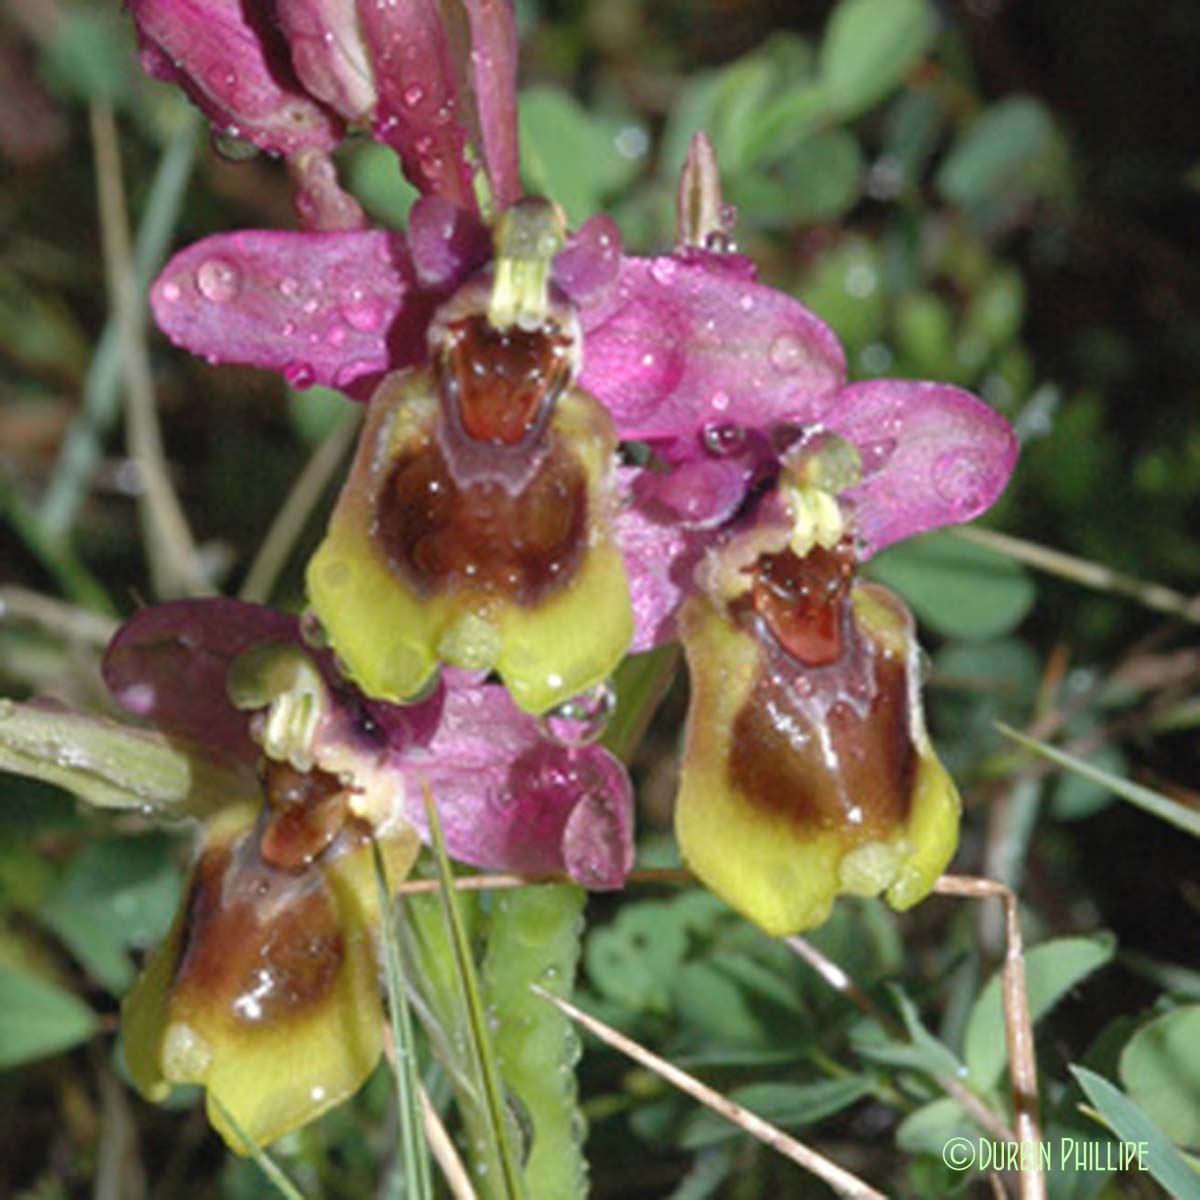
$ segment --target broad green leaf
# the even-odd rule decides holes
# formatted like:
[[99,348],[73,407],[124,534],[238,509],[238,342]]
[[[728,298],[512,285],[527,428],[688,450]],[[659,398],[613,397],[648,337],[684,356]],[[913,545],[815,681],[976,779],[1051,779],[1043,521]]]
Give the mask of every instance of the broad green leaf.
[[1175,1143],[1192,1150],[1200,1149],[1200,1005],[1190,1005],[1159,1016],[1141,1029],[1130,1039],[1120,1058],[1120,1079],[1130,1097]]
[[89,1007],[69,992],[39,977],[8,966],[0,966],[0,1070],[56,1053],[88,1040],[98,1030],[98,1018]]
[[894,1037],[869,1018],[860,1022],[850,1035],[855,1052],[874,1061],[895,1067],[921,1071],[932,1077],[943,1076],[959,1077],[963,1066],[954,1053],[925,1027],[911,999],[896,985],[889,989],[909,1035],[907,1040]]
[[902,594],[922,621],[939,634],[979,642],[1011,632],[1025,617],[1035,600],[1035,585],[1023,566],[989,549],[959,539],[947,532],[931,533],[891,548],[872,561],[872,574]]
[[612,999],[631,1008],[663,1013],[670,1011],[670,987],[687,949],[686,929],[666,902],[648,901],[625,906],[610,925],[594,930],[588,939],[586,957],[588,974],[595,987]]
[[342,421],[352,409],[351,403],[341,392],[320,386],[315,386],[302,391],[290,391],[287,412],[289,421],[307,446],[314,447],[320,444]]
[[[850,1076],[802,1084],[776,1083],[754,1083],[735,1089],[730,1094],[730,1098],[775,1125],[786,1129],[800,1129],[814,1124],[852,1105],[872,1091],[873,1081],[861,1076]],[[706,1110],[691,1115],[686,1121],[678,1144],[687,1149],[699,1149],[729,1140],[739,1135],[740,1131],[723,1118]]]
[[532,192],[550,197],[565,209],[569,225],[575,228],[601,209],[603,197],[623,186],[639,169],[638,155],[622,153],[621,123],[590,114],[569,94],[556,88],[535,88],[522,92],[519,103],[523,177]]
[[1125,1143],[1147,1142],[1146,1162],[1148,1171],[1167,1192],[1178,1200],[1198,1200],[1200,1196],[1200,1178],[1166,1136],[1137,1104],[1104,1078],[1080,1066],[1070,1066],[1071,1071],[1090,1102],[1119,1140]]
[[896,1144],[899,1149],[908,1154],[932,1154],[940,1157],[948,1143],[955,1138],[967,1138],[974,1142],[980,1135],[977,1126],[956,1101],[949,1097],[940,1097],[914,1110],[901,1122],[896,1131]]
[[1178,802],[1160,793],[1099,769],[1084,760],[1029,737],[1002,724],[997,725],[1002,733],[1032,752],[1111,790],[1115,794],[1147,812],[1195,837],[1200,837],[1200,814]]
[[407,222],[410,209],[421,193],[403,177],[395,153],[388,147],[376,142],[364,142],[357,146],[348,161],[346,172],[349,189],[371,216],[390,228],[401,229]]
[[984,110],[956,141],[937,174],[937,186],[948,201],[969,208],[979,207],[1012,189],[1014,181],[1038,182],[1058,141],[1058,135],[1051,116],[1040,102],[1030,97],[1015,96],[1000,101]]
[[[1054,790],[1051,808],[1052,815],[1059,820],[1068,821],[1084,819],[1106,807],[1114,797],[1110,788],[1094,779],[1072,772],[1061,776]],[[1128,766],[1126,757],[1117,747],[1101,746],[1084,760],[1098,772],[1123,778]]]
[[[1072,988],[1112,959],[1116,942],[1108,933],[1089,938],[1062,938],[1045,943],[1025,952],[1027,990],[1031,1019],[1035,1023],[1055,1006]],[[996,1086],[1008,1059],[1001,989],[1001,976],[998,971],[980,993],[969,1017],[964,1043],[964,1057],[973,1085],[983,1091]]]
[[121,99],[130,91],[131,31],[128,22],[120,20],[118,14],[96,5],[66,8],[53,26],[54,31],[45,49],[44,70],[57,90],[84,101]]
[[829,20],[820,49],[820,76],[830,107],[843,118],[851,118],[868,110],[895,88],[928,51],[935,33],[933,15],[925,0],[840,0]]

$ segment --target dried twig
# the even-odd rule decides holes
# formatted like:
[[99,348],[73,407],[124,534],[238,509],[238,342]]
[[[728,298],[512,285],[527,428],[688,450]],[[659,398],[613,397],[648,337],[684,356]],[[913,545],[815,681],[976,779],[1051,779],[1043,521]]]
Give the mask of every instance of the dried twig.
[[[1024,1145],[1037,1145],[1041,1140],[1036,1055],[1028,997],[1022,935],[1020,930],[1017,897],[1010,888],[990,880],[971,877],[946,875],[935,884],[934,891],[940,894],[974,898],[999,898],[1004,906],[1007,944],[1002,972],[1002,993],[1014,1110],[1016,1140]],[[1037,1155],[1033,1155],[1031,1166],[1018,1172],[1020,1200],[1044,1200],[1047,1194],[1045,1174]]]
[[887,1200],[884,1195],[840,1166],[660,1057],[563,999],[533,985],[531,990],[554,1005],[607,1044],[646,1067],[674,1086],[696,1099],[746,1132],[821,1179],[839,1195],[850,1200]]

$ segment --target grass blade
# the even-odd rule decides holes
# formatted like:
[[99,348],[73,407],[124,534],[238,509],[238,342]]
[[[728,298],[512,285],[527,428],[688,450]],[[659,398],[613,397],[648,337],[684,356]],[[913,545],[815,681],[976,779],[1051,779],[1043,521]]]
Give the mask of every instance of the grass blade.
[[214,1093],[209,1092],[208,1101],[220,1114],[223,1119],[235,1133],[264,1175],[286,1200],[305,1200],[303,1194],[282,1169],[259,1144],[250,1138],[231,1111],[223,1104]]
[[393,1075],[396,1084],[400,1147],[404,1163],[405,1195],[411,1200],[432,1200],[433,1192],[427,1148],[422,1132],[422,1120],[416,1064],[416,1049],[411,1011],[408,1003],[402,962],[396,928],[396,914],[388,886],[382,854],[377,841],[372,838],[372,851],[381,920],[381,941],[395,1059]]
[[1196,837],[1200,837],[1200,814],[1160,793],[1100,769],[1077,757],[1017,731],[1002,723],[996,723],[1000,732],[1031,752],[1108,789],[1121,798],[1166,822]]

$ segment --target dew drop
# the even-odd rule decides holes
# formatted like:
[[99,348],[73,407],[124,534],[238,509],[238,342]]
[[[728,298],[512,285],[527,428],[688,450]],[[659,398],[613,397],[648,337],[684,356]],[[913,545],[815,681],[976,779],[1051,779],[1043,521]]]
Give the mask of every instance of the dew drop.
[[378,301],[368,298],[356,297],[342,307],[342,315],[347,324],[356,330],[363,332],[373,332],[379,329],[383,323],[385,315],[382,306]]
[[280,294],[286,297],[293,297],[299,292],[299,282],[293,278],[286,276],[279,281],[277,287]]
[[566,701],[539,718],[539,727],[546,737],[564,747],[577,748],[595,743],[603,734],[616,708],[617,700],[615,689],[609,680],[604,682]]
[[750,312],[754,307],[754,298],[747,294],[741,297],[739,301],[739,307],[744,312]]
[[227,130],[223,131],[213,130],[210,136],[210,143],[215,153],[224,160],[231,162],[245,162],[257,156],[260,151],[254,143],[236,135]]
[[238,267],[227,258],[215,257],[203,262],[196,271],[196,284],[199,291],[205,298],[214,303],[225,303],[233,299],[239,292],[242,280]]
[[288,320],[283,325],[281,328],[281,335],[285,337],[291,337],[295,335],[297,327],[294,321]]
[[181,290],[178,284],[174,282],[169,282],[164,285],[161,290],[161,295],[164,301],[171,303],[177,302],[181,296]]
[[293,361],[286,364],[283,369],[284,378],[290,387],[297,390],[304,390],[314,385],[316,376],[314,370],[310,364],[300,361]]
[[678,264],[673,258],[663,257],[654,260],[650,268],[650,274],[657,282],[668,287],[676,278],[678,271]]
[[325,339],[330,346],[337,347],[344,345],[350,335],[345,325],[335,321],[326,332]]
[[798,335],[791,333],[781,333],[775,337],[770,346],[768,356],[773,367],[780,373],[789,374],[797,372],[810,361],[806,346]]
[[857,446],[861,463],[862,472],[864,476],[871,476],[883,469],[897,449],[898,441],[894,438],[882,438]]
[[982,507],[987,496],[990,473],[986,458],[977,451],[968,449],[948,450],[936,459],[932,468],[932,479],[934,490],[942,500],[952,507],[961,519]]
[[413,84],[403,90],[402,97],[405,105],[411,108],[418,106],[424,98],[425,92],[421,85]]
[[737,247],[734,241],[727,233],[719,231],[711,231],[704,237],[704,248],[710,252],[717,254],[735,253]]
[[736,453],[745,445],[746,433],[745,427],[730,423],[710,422],[704,425],[701,432],[701,439],[706,452],[715,457],[725,457]]
[[713,393],[709,400],[710,407],[715,411],[719,412],[723,412],[727,411],[731,403],[731,398],[725,391],[718,391]]

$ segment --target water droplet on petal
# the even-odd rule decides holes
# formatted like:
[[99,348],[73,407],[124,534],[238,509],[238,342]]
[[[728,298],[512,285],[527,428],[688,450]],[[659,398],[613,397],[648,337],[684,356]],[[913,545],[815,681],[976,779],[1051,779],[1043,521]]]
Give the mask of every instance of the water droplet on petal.
[[203,262],[196,271],[196,284],[199,291],[205,298],[214,303],[225,303],[233,299],[239,292],[241,285],[241,274],[237,266],[227,258],[214,257]]
[[754,298],[747,294],[741,297],[739,301],[739,306],[743,312],[750,312],[754,306]]
[[890,460],[898,445],[896,438],[881,438],[858,446],[863,476],[867,477],[878,473]]
[[566,701],[539,718],[539,726],[546,737],[562,746],[576,748],[592,744],[602,736],[616,708],[617,700],[615,689],[610,681],[606,681]]
[[932,469],[932,480],[934,489],[940,498],[952,508],[961,519],[982,507],[988,492],[991,473],[986,458],[979,451],[967,449],[945,451],[934,463]]
[[349,336],[349,332],[346,327],[339,322],[335,322],[326,332],[326,342],[330,345],[336,347],[343,345]]
[[299,289],[299,282],[293,278],[284,276],[279,282],[277,286],[280,294],[286,297],[291,297],[296,295]]
[[372,332],[378,330],[384,322],[385,314],[382,305],[374,299],[358,297],[352,300],[341,308],[342,316],[353,329],[363,332]]
[[716,391],[710,398],[709,402],[711,407],[714,411],[721,412],[727,411],[731,403],[731,399],[728,394],[722,391]]
[[285,337],[291,337],[296,334],[296,323],[288,319],[281,328],[281,335]]
[[650,268],[650,274],[657,282],[668,287],[676,278],[678,271],[678,264],[673,258],[663,257],[654,260]]
[[177,302],[181,296],[181,290],[178,284],[174,282],[169,282],[164,285],[161,290],[161,296],[164,301],[171,303]]
[[210,136],[210,143],[216,154],[227,161],[234,162],[245,162],[259,155],[259,148],[246,139],[233,135],[228,131],[213,130]]
[[707,452],[716,457],[725,457],[736,453],[745,445],[746,429],[738,424],[710,422],[704,425],[701,432],[702,443]]
[[413,108],[419,105],[424,98],[425,92],[421,85],[413,84],[403,90],[402,97],[404,102],[408,107]]
[[311,365],[305,362],[294,361],[286,364],[283,369],[284,378],[290,387],[297,390],[304,390],[312,386],[315,382],[315,373]]
[[770,346],[768,356],[773,367],[781,373],[788,374],[798,371],[809,363],[809,355],[806,345],[800,337],[792,333],[781,333],[775,337]]

